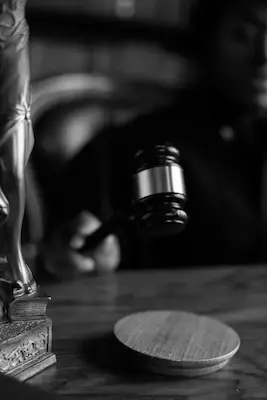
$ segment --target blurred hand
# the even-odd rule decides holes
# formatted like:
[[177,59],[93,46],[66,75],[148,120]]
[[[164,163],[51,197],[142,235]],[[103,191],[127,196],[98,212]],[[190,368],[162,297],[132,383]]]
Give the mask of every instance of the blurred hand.
[[[84,210],[72,221],[61,226],[51,235],[48,242],[45,246],[43,254],[44,262],[44,266],[46,270],[61,280],[74,278],[87,273],[94,272],[104,272],[116,270],[120,262],[120,248],[118,238],[114,235],[110,235],[98,246],[93,250],[89,251],[85,254],[80,254],[79,251],[83,246],[86,238],[101,226],[101,222],[92,214]],[[69,239],[65,240],[67,236]]]

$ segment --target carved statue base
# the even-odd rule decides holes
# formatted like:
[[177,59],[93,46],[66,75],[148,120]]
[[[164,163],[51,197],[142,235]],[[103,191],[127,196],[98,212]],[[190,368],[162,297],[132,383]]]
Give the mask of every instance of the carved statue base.
[[12,288],[12,282],[9,268],[5,259],[0,258],[0,308],[2,312],[0,316],[0,373],[12,376],[22,381],[28,379],[56,362],[56,356],[51,352],[52,342],[52,323],[50,319],[46,318],[46,309],[50,298],[42,293],[38,287],[34,294],[17,296],[13,294],[17,291]]
[[0,373],[12,376],[21,381],[28,379],[56,362],[56,356],[51,352],[52,336],[52,324],[50,319],[45,319],[43,320],[8,322],[0,322]]

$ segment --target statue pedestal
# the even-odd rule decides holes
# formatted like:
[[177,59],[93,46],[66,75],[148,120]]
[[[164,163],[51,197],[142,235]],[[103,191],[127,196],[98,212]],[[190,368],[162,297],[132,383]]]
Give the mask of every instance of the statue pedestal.
[[4,321],[0,322],[0,373],[12,376],[22,381],[28,379],[56,362],[56,356],[51,352],[52,342],[52,324],[50,319],[46,318],[41,320],[23,321],[8,322]]
[[46,310],[50,298],[42,293],[38,287],[36,292],[32,295],[23,295],[15,298],[9,269],[5,260],[0,259],[0,373],[12,376],[21,381],[26,380],[35,375],[56,362],[56,356],[51,352],[52,344],[52,321],[46,317]]

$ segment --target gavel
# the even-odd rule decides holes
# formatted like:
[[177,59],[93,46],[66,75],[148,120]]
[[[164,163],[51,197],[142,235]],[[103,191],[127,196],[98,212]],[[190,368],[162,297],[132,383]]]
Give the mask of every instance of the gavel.
[[122,226],[126,219],[135,223],[140,235],[149,238],[157,238],[175,235],[183,231],[186,225],[188,218],[185,208],[186,200],[186,191],[184,181],[183,169],[180,164],[180,154],[178,149],[171,144],[151,145],[137,151],[134,156],[133,165],[133,195],[131,211],[129,215],[117,212],[97,230],[86,239],[84,246],[80,249],[80,253],[85,253],[90,250],[97,247],[108,235],[115,232],[118,226]]

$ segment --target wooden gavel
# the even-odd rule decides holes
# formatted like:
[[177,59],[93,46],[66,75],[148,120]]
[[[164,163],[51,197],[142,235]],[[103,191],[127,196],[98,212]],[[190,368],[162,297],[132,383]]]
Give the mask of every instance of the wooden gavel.
[[187,215],[184,209],[186,198],[186,193],[183,175],[183,171],[180,165],[179,151],[173,146],[169,144],[163,144],[149,147],[138,151],[134,157],[134,169],[133,174],[134,194],[133,205],[130,216],[119,212],[116,213],[96,231],[87,238],[84,245],[79,252],[84,253],[96,247],[110,234],[115,232],[117,227],[123,225],[126,219],[130,219],[136,223],[141,235],[148,237],[158,237],[174,235],[179,233],[185,228],[187,220]]

